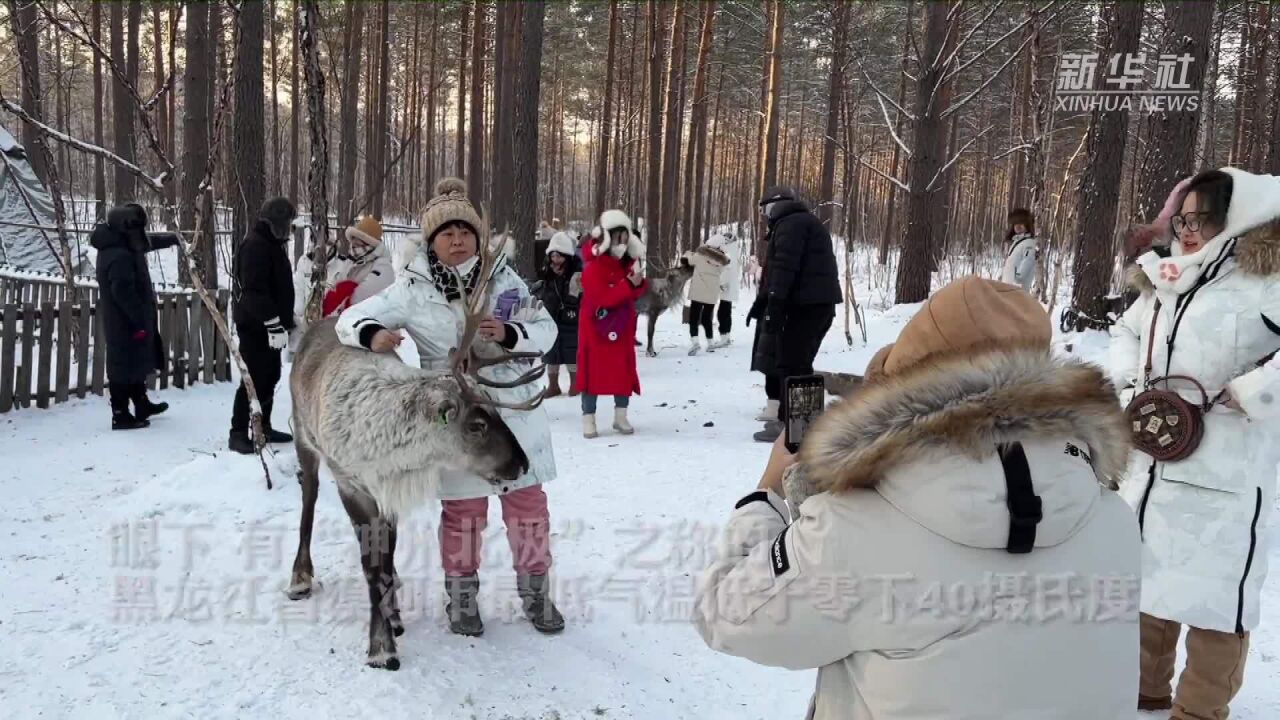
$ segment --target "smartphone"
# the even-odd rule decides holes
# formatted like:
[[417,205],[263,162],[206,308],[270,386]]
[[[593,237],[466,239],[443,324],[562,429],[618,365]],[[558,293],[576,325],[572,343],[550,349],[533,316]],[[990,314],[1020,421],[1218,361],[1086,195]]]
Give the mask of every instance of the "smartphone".
[[784,402],[783,414],[785,438],[784,443],[789,452],[793,453],[797,452],[809,427],[823,411],[825,404],[825,383],[820,375],[788,376],[784,381]]

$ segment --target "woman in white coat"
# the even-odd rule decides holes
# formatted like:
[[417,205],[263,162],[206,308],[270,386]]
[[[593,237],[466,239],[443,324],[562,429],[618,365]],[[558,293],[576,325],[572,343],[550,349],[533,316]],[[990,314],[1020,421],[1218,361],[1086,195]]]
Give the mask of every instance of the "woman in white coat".
[[[450,629],[457,634],[476,636],[484,633],[478,603],[482,535],[487,523],[488,495],[499,495],[517,575],[517,587],[526,617],[543,633],[562,631],[565,622],[548,595],[547,573],[551,564],[549,510],[542,484],[556,477],[548,420],[542,407],[530,411],[498,410],[529,459],[529,471],[514,482],[496,485],[471,474],[446,475],[442,480],[441,559],[445,574]],[[448,369],[451,350],[459,344],[464,325],[462,294],[479,283],[478,234],[483,222],[466,197],[466,184],[454,177],[439,181],[435,196],[427,205],[422,216],[423,246],[409,244],[401,254],[402,265],[395,283],[381,293],[344,311],[337,322],[337,333],[345,345],[392,353],[403,339],[398,330],[405,329],[417,347],[423,369]],[[513,352],[545,354],[555,341],[558,326],[544,308],[531,297],[528,287],[508,265],[505,249],[495,261],[489,286],[495,313],[479,325],[480,340],[497,343]],[[513,405],[530,399],[541,390],[541,382],[511,388],[487,390],[496,399]],[[528,371],[528,361],[514,360],[482,370],[490,380],[513,381]]]
[[684,254],[683,259],[693,267],[693,275],[688,286],[690,344],[689,355],[695,355],[702,349],[698,337],[699,326],[704,330],[709,350],[714,351],[716,346],[713,342],[713,312],[720,298],[722,269],[728,265],[729,259],[722,250],[712,245],[710,241],[695,250]]
[[1030,292],[1034,286],[1038,254],[1038,241],[1035,236],[1034,219],[1030,211],[1024,208],[1015,208],[1008,215],[1009,226],[1006,237],[1006,248],[1008,252],[1001,276],[1002,282],[1019,286]]
[[720,277],[720,298],[717,311],[718,337],[710,346],[711,350],[731,345],[732,316],[732,306],[738,302],[741,280],[741,247],[737,237],[731,231],[711,237],[707,244],[721,250],[728,259],[728,263],[723,267]]
[[[1171,253],[1150,252],[1140,257],[1132,279],[1144,292],[1112,330],[1111,371],[1124,403],[1147,385],[1145,369],[1149,352],[1153,376],[1187,375],[1200,383],[1215,402],[1206,416],[1203,440],[1192,456],[1177,462],[1159,462],[1135,450],[1122,493],[1137,513],[1143,536],[1141,709],[1173,708],[1173,719],[1227,718],[1228,705],[1241,685],[1250,632],[1259,622],[1259,594],[1267,572],[1267,531],[1275,493],[1280,402],[1280,363],[1269,359],[1280,344],[1280,178],[1228,168],[1199,174],[1183,187],[1171,225],[1174,237]],[[1181,624],[1188,626],[1186,666],[1175,693],[1171,684]],[[1204,400],[1191,383],[1177,379],[1159,385],[1198,405]]]

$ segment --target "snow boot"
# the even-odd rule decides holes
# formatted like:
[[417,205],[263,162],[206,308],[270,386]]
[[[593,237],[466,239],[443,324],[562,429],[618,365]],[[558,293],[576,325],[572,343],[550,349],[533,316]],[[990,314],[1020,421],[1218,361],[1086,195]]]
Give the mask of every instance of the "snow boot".
[[577,385],[577,373],[571,371],[569,374],[569,388],[568,397],[577,397],[581,392]]
[[700,340],[692,337],[690,347],[688,351],[688,356],[696,356],[702,349]]
[[780,400],[768,400],[765,407],[755,419],[764,422],[773,421],[778,419],[780,404]]
[[782,433],[783,427],[781,421],[776,420],[772,420],[765,423],[764,429],[755,433],[752,438],[757,442],[774,443]]
[[565,624],[564,619],[549,596],[549,583],[546,575],[519,575],[517,579],[517,589],[525,616],[533,625],[537,631],[546,634],[554,634],[563,631]]
[[253,441],[248,432],[232,430],[229,434],[228,448],[232,451],[244,455],[251,455],[256,453],[256,449]]
[[445,583],[448,600],[446,611],[450,631],[456,634],[471,637],[483,636],[484,628],[480,614],[478,602],[479,581],[477,573],[465,576],[445,577]]
[[134,415],[137,419],[145,421],[150,417],[164,413],[169,407],[168,402],[154,403],[148,398],[146,385],[142,383],[133,384],[130,395],[135,409]]
[[1140,694],[1138,699],[1137,708],[1139,711],[1150,712],[1172,709],[1172,698],[1168,696],[1161,698],[1151,698]]
[[265,432],[266,441],[270,444],[280,444],[293,442],[293,436],[289,433],[269,428]]
[[121,411],[114,411],[112,417],[112,430],[131,430],[149,427],[150,422],[144,418],[138,418],[133,415],[127,410]]
[[731,344],[731,338],[729,334],[723,334],[709,344],[708,349],[713,350],[726,347]]
[[559,366],[548,366],[547,375],[549,382],[547,391],[544,394],[544,399],[561,396],[563,393],[559,384]]
[[627,415],[628,411],[627,408],[615,407],[614,414],[613,429],[618,432],[624,435],[632,435],[635,431],[628,421]]
[[596,419],[594,413],[589,415],[583,415],[583,436],[587,439],[592,439],[598,437],[598,432],[596,423]]

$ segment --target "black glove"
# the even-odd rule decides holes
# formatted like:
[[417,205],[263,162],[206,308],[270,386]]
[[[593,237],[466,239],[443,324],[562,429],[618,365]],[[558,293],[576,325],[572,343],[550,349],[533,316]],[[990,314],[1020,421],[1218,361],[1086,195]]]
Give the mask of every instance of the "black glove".
[[782,333],[784,325],[785,315],[783,304],[771,300],[767,305],[763,321],[765,330],[768,334],[778,335]]
[[766,308],[766,302],[764,297],[758,297],[751,306],[747,315],[745,326],[749,327],[753,319],[758,320],[764,317],[764,313]]

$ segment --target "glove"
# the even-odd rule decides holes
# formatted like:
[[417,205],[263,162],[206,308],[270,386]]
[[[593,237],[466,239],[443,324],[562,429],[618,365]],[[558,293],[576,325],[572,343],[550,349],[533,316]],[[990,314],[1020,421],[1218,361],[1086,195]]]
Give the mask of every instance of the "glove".
[[146,340],[148,334],[145,329],[139,329],[133,333],[132,337],[134,341],[138,342],[142,342]]
[[750,326],[751,320],[758,320],[763,317],[766,306],[765,298],[758,297],[751,306],[747,315],[746,322],[746,326]]
[[785,314],[781,302],[770,301],[767,305],[763,321],[766,333],[777,335],[781,333],[783,329]]
[[288,333],[281,323],[279,317],[268,319],[264,324],[268,334],[268,342],[270,347],[275,350],[284,350],[288,344]]

